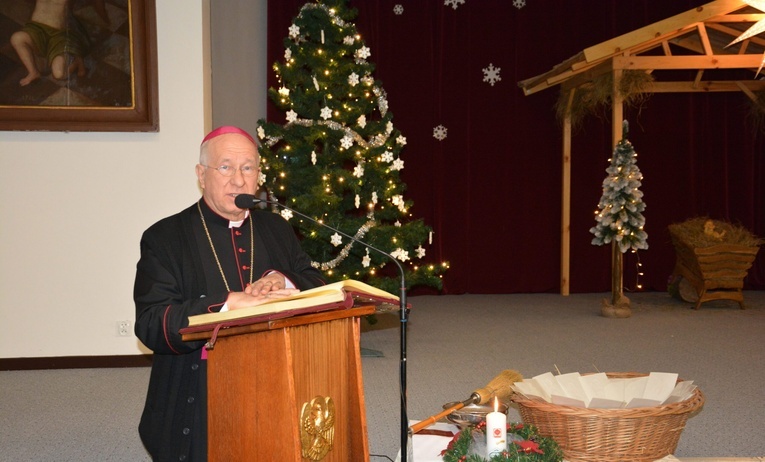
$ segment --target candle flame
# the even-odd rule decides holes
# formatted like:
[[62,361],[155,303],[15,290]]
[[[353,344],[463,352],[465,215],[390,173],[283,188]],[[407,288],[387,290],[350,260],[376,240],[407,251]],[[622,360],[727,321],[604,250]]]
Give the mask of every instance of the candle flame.
[[499,407],[497,395],[496,397],[495,395],[494,400],[494,412],[498,412]]

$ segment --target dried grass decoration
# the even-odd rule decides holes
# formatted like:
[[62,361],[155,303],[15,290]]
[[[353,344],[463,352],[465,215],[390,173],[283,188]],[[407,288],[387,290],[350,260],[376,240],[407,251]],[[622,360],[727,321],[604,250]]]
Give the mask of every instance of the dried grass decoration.
[[493,456],[489,459],[485,459],[486,445],[485,421],[474,426],[466,428],[456,435],[441,454],[444,462],[506,462],[510,461],[519,462],[559,462],[563,460],[563,453],[560,447],[553,439],[541,436],[534,425],[519,423],[507,423],[507,449],[499,454]]
[[693,218],[681,223],[669,225],[670,232],[680,240],[694,248],[701,248],[710,247],[721,244],[726,244],[739,245],[749,247],[756,247],[762,245],[765,241],[759,238],[742,226],[723,221],[711,219],[706,217]]
[[[587,115],[594,114],[610,105],[612,101],[613,89],[613,77],[611,73],[607,73],[595,78],[590,82],[571,90],[575,92],[570,111],[571,122],[572,128],[579,128]],[[650,96],[649,89],[654,80],[653,75],[639,70],[625,70],[620,79],[618,88],[624,103],[630,106],[641,106]],[[561,92],[555,106],[557,116],[560,121],[564,120],[568,106],[569,92]]]

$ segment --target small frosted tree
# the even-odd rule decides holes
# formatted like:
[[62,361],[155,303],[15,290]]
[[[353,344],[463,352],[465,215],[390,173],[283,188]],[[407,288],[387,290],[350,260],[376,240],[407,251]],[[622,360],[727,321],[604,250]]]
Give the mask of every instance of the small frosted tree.
[[646,231],[644,231],[645,219],[642,213],[645,209],[645,204],[642,200],[643,194],[640,190],[642,175],[637,165],[637,154],[628,138],[628,123],[625,119],[623,123],[623,132],[622,139],[618,142],[606,171],[608,175],[603,182],[603,193],[599,202],[595,218],[597,224],[589,230],[595,236],[592,241],[592,245],[602,245],[615,242],[619,249],[623,253],[630,249],[638,250],[648,248]]
[[[420,285],[441,288],[440,275],[449,265],[428,263],[424,258],[432,237],[431,229],[411,214],[412,201],[403,197],[406,186],[399,177],[405,164],[401,154],[407,139],[394,127],[385,90],[373,75],[374,65],[368,61],[371,53],[352,21],[357,11],[346,6],[347,0],[322,0],[305,4],[289,28],[285,44],[284,59],[273,65],[280,87],[268,89],[270,98],[285,114],[284,122],[258,120],[258,136],[263,142],[260,152],[263,159],[263,184],[268,190],[270,197],[390,254],[404,266],[408,286]],[[398,274],[383,266],[390,263],[389,259],[329,230],[297,217],[285,209],[281,214],[296,227],[306,251],[330,281],[350,278],[362,280],[392,292],[398,287]]]
[[[623,123],[622,138],[615,147],[609,166],[606,170],[608,175],[603,182],[603,191],[595,217],[597,224],[589,230],[595,236],[592,240],[593,245],[612,244],[612,307],[621,305],[624,312],[612,317],[625,317],[629,315],[629,300],[623,296],[622,283],[622,254],[631,249],[635,251],[648,248],[647,235],[644,229],[645,219],[642,213],[645,209],[645,204],[642,199],[643,194],[640,190],[642,175],[637,165],[637,154],[628,138],[629,127],[626,119]],[[611,316],[610,308],[604,307],[604,315]]]

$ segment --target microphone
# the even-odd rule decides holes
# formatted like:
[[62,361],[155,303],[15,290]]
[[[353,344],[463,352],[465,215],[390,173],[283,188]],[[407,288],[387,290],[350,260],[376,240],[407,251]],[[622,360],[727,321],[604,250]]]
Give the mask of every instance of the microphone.
[[260,204],[267,204],[283,208],[311,222],[331,230],[365,247],[375,251],[391,260],[397,267],[400,277],[400,364],[401,410],[401,462],[406,462],[410,447],[406,395],[406,355],[407,345],[406,341],[407,311],[405,275],[403,268],[397,259],[390,254],[337,229],[289,207],[277,201],[262,199],[250,194],[240,194],[235,197],[235,205],[243,210],[253,208]]

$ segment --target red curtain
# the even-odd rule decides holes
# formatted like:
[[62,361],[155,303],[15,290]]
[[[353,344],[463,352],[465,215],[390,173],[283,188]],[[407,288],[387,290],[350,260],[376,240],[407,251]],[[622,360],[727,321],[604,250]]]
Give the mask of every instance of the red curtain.
[[[559,292],[560,283],[561,164],[562,132],[553,109],[559,93],[558,86],[526,97],[516,83],[540,74],[590,46],[704,4],[710,0],[659,2],[652,0],[527,0],[521,9],[510,0],[467,0],[453,8],[440,0],[350,0],[349,6],[359,9],[355,23],[372,54],[368,60],[376,66],[375,77],[383,83],[396,126],[407,138],[402,175],[414,204],[412,214],[423,218],[436,231],[427,258],[433,261],[449,260],[451,268],[444,277],[444,293],[514,293]],[[741,93],[716,94],[654,94],[639,108],[625,111],[643,180],[649,250],[624,254],[624,290],[665,290],[676,259],[666,226],[692,217],[705,216],[741,224],[759,236],[765,236],[765,133],[756,133],[749,115],[749,100]],[[590,233],[612,149],[609,108],[603,114],[589,117],[573,137],[572,150],[570,292],[610,292],[610,247],[592,246]],[[304,0],[271,0],[268,6],[269,63],[283,59],[283,41]],[[745,282],[745,288],[765,290],[765,256],[761,251]],[[499,69],[500,80],[491,86],[481,71],[491,65]],[[433,137],[433,129],[441,124],[448,130],[442,142]],[[270,105],[268,118],[277,121],[285,116]],[[404,7],[401,15],[393,11],[397,3]],[[637,277],[638,256],[644,275]],[[277,86],[272,71],[268,85]]]

